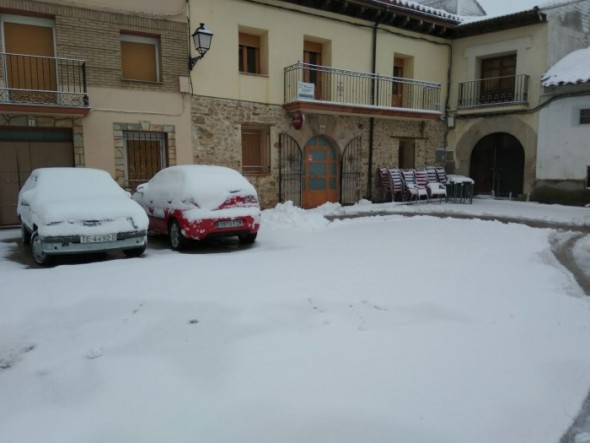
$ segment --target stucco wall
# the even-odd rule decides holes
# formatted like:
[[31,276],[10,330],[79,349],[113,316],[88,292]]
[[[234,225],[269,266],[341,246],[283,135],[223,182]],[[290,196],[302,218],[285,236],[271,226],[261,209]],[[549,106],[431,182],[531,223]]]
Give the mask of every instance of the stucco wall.
[[590,124],[579,124],[581,109],[590,109],[590,96],[565,98],[553,101],[543,108],[540,114],[538,157],[536,171],[538,180],[568,180],[577,181],[584,185],[586,179],[587,169],[590,165]]
[[[202,21],[215,33],[211,49],[192,72],[195,94],[274,104],[282,104],[284,97],[283,84],[284,68],[303,60],[303,47],[305,38],[326,44],[323,65],[359,72],[372,72],[372,55],[373,23],[335,15],[269,0],[267,5],[239,0],[196,0],[191,3],[191,31]],[[445,97],[449,57],[449,47],[444,40],[383,26],[379,28],[377,39],[376,72],[383,75],[392,76],[394,56],[401,55],[415,57],[405,74],[413,79],[440,83],[442,87],[441,97]],[[240,74],[238,68],[238,33],[241,26],[265,35],[268,42],[266,59],[268,68],[264,75]]]

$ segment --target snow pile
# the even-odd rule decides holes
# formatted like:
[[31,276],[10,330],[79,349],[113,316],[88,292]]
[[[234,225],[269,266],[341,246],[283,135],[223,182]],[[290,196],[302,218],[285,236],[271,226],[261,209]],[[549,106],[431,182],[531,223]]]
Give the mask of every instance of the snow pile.
[[572,250],[572,254],[576,262],[579,269],[583,271],[590,280],[590,236],[585,236],[587,237],[582,238],[576,242]]
[[284,203],[280,203],[274,208],[262,212],[262,227],[267,228],[277,228],[294,227],[306,230],[315,230],[325,228],[329,222],[321,213],[316,213],[294,206],[292,201],[288,201]]

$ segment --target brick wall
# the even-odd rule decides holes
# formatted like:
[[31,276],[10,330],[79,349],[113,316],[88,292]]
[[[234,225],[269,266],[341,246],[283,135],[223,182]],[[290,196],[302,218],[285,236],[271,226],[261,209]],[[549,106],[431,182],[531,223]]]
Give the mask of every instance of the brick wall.
[[[179,90],[179,76],[189,76],[188,67],[189,36],[186,23],[168,20],[49,4],[37,1],[23,0],[0,0],[0,8],[12,14],[34,14],[55,17],[55,35],[57,46],[57,56],[61,57],[85,60],[87,64],[87,81],[89,86],[121,87],[122,88],[175,92]],[[120,31],[128,31],[160,36],[160,53],[161,81],[157,83],[122,80],[121,75]]]

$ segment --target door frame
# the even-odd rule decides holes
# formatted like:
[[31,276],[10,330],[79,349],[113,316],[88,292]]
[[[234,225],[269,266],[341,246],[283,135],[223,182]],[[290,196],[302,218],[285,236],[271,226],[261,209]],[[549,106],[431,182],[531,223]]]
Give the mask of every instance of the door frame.
[[[336,144],[329,138],[323,135],[315,135],[308,139],[303,148],[303,162],[302,207],[307,208],[317,207],[326,202],[338,202],[340,193],[339,185],[340,181],[340,176],[341,156]],[[309,172],[310,161],[315,161],[309,157],[308,150],[314,147],[327,147],[326,151],[328,155],[325,160],[317,160],[318,164],[324,164],[326,173],[322,176],[317,176],[317,179],[321,178],[325,180],[326,187],[323,190],[325,194],[322,202],[318,204],[309,188],[309,181],[312,177]],[[331,186],[333,180],[334,185],[333,192]],[[333,170],[333,175],[329,172]],[[331,153],[332,158],[328,157]]]

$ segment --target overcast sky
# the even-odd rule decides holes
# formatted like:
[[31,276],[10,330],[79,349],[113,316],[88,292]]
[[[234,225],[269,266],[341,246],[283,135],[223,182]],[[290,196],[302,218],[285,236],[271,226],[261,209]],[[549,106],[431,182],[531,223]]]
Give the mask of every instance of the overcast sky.
[[479,4],[485,9],[488,15],[499,15],[519,11],[526,10],[539,5],[547,3],[547,0],[478,0]]
[[512,12],[523,11],[531,8],[534,6],[538,6],[547,3],[547,0],[478,0],[480,5],[484,8],[489,15],[495,15],[508,14]]

